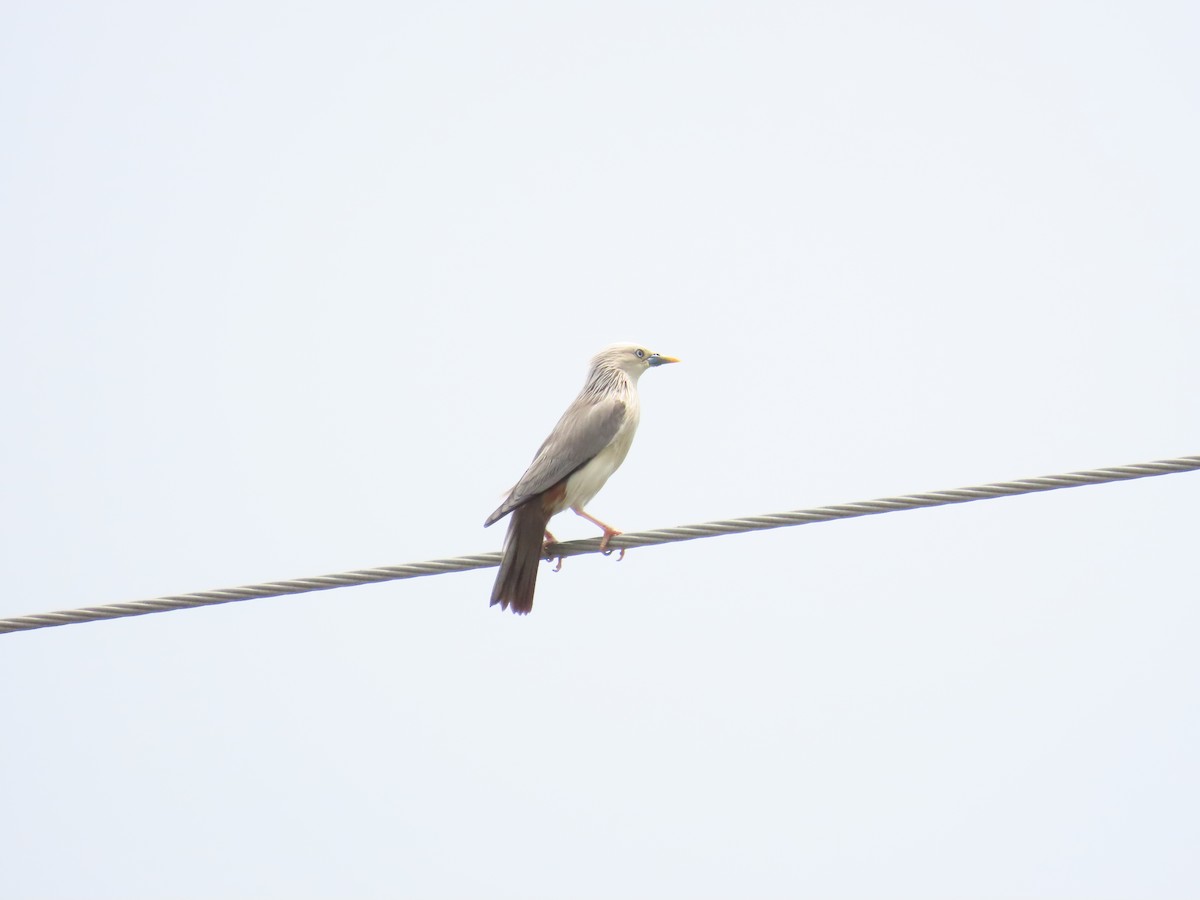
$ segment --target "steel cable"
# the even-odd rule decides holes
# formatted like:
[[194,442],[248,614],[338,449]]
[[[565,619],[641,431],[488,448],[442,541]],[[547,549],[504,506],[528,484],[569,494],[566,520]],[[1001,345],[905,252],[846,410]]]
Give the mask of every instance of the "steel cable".
[[[622,534],[609,542],[609,550],[632,548],[938,506],[1200,470],[1200,456],[1187,456],[1139,464],[1083,471],[961,488],[891,497],[793,511]],[[498,566],[502,554],[494,552],[192,593],[0,619],[0,634],[269,597],[274,597]],[[548,558],[567,557],[600,552],[600,538],[550,545]]]

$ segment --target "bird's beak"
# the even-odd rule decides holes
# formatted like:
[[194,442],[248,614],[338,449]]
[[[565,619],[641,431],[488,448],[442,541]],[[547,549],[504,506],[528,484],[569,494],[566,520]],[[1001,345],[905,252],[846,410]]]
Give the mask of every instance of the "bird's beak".
[[675,363],[680,361],[679,359],[654,353],[646,360],[649,366],[654,367],[669,363]]

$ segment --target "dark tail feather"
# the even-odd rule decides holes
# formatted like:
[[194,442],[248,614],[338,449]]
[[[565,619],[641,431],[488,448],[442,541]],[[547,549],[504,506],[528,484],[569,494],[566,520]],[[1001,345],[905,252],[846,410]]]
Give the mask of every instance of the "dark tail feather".
[[542,559],[545,529],[549,522],[549,518],[536,502],[520,506],[513,512],[503,546],[503,557],[492,592],[490,605],[498,604],[519,614],[526,614],[531,611],[539,565]]

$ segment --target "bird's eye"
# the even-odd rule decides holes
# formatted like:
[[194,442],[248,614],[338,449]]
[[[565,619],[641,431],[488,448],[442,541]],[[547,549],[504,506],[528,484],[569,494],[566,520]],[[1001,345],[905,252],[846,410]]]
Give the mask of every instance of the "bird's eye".
[[645,351],[642,349],[637,349],[634,354],[640,359],[645,358]]

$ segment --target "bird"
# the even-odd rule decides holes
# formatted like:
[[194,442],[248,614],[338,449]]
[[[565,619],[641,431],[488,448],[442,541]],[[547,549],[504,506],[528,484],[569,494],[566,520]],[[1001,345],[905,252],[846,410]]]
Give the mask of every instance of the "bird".
[[585,507],[624,461],[641,417],[636,383],[647,369],[680,361],[633,343],[616,343],[601,350],[591,360],[585,384],[536,453],[532,462],[502,504],[484,521],[485,528],[511,513],[512,517],[503,543],[502,558],[489,603],[522,615],[531,612],[539,564],[544,555],[544,541],[556,542],[547,529],[550,519],[567,508],[604,530],[600,550],[605,550],[611,537],[622,533],[587,513]]

